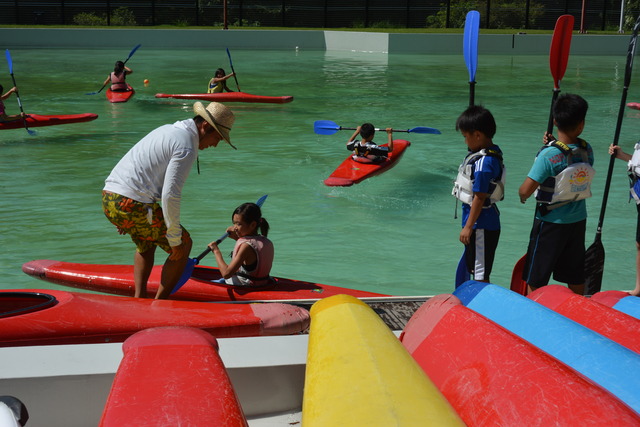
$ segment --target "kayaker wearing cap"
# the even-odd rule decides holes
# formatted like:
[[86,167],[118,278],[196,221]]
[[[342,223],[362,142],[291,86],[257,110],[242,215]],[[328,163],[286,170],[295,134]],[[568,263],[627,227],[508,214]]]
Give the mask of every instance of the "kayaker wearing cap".
[[106,180],[103,192],[103,209],[106,216],[117,227],[119,234],[129,234],[136,246],[134,265],[135,297],[147,297],[147,282],[154,264],[154,256],[157,245],[169,254],[162,271],[161,283],[154,298],[166,300],[179,279],[186,265],[192,244],[189,233],[180,225],[180,206],[182,189],[193,164],[197,158],[199,150],[217,146],[222,139],[235,149],[230,140],[229,133],[235,119],[233,112],[222,104],[214,102],[205,107],[201,102],[196,102],[193,107],[196,117],[159,127],[151,132],[134,145],[116,165]]

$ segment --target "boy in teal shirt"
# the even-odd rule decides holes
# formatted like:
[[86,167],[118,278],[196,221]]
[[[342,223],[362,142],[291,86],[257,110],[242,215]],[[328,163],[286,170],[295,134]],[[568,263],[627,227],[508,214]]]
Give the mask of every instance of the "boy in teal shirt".
[[548,284],[552,274],[554,279],[567,284],[571,290],[582,295],[584,291],[585,230],[587,213],[585,199],[591,196],[590,186],[595,172],[592,167],[594,161],[592,147],[579,137],[584,129],[588,104],[581,96],[566,93],[557,99],[553,108],[554,122],[558,130],[558,141],[551,135],[545,135],[545,139],[551,140],[539,152],[529,173],[519,190],[520,199],[523,204],[534,192],[537,201],[536,214],[530,237],[523,277],[529,288],[529,292]]

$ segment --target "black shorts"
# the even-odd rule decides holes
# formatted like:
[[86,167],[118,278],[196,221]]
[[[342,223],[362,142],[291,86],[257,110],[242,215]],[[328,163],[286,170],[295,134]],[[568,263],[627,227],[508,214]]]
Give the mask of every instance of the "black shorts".
[[583,284],[585,280],[585,246],[584,242],[586,225],[586,220],[568,224],[557,224],[543,221],[536,219],[532,227],[525,265],[522,279],[534,289],[548,284],[552,274],[555,281],[570,284]]
[[474,229],[470,239],[470,244],[465,246],[465,258],[467,269],[473,276],[475,280],[485,280],[490,277],[501,230],[496,230]]
[[637,220],[636,237],[636,241],[639,245],[640,243],[640,204],[638,204],[636,205],[638,213]]

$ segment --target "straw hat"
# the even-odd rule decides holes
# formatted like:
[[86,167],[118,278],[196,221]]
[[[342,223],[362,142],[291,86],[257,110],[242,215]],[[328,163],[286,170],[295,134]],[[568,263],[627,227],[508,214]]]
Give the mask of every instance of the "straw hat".
[[233,112],[227,107],[221,103],[213,102],[209,103],[206,109],[201,102],[195,102],[193,106],[194,113],[203,118],[220,133],[222,137],[232,148],[237,149],[230,141],[229,133],[235,120]]

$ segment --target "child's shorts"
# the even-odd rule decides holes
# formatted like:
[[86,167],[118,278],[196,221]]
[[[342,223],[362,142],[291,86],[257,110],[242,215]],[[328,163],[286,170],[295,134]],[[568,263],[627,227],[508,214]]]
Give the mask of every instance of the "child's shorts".
[[523,272],[523,280],[534,289],[548,284],[552,274],[555,281],[570,284],[583,284],[585,280],[585,246],[584,242],[586,225],[586,220],[568,224],[559,224],[547,222],[536,219],[532,227],[525,266]]

